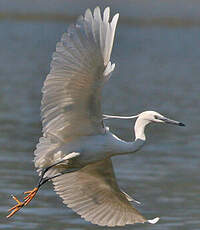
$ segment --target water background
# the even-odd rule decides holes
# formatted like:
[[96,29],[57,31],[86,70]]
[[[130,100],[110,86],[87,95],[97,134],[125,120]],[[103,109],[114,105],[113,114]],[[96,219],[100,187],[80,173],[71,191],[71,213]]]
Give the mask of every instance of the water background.
[[[41,134],[40,112],[41,88],[48,71],[52,53],[55,49],[55,45],[70,23],[88,7],[93,8],[97,5],[104,7],[108,5],[112,6],[112,12],[120,12],[120,18],[111,60],[116,63],[116,70],[104,90],[103,105],[103,112],[123,115],[134,114],[147,110],[155,110],[170,117],[186,123],[186,128],[172,126],[152,125],[147,131],[148,140],[146,146],[134,155],[113,158],[115,170],[120,186],[129,194],[142,203],[138,208],[146,217],[151,218],[158,216],[162,218],[157,225],[139,224],[134,226],[118,227],[112,229],[141,230],[200,230],[200,190],[199,175],[200,159],[199,155],[200,145],[200,90],[200,2],[194,0],[170,1],[152,0],[146,1],[142,0],[84,1],[45,0],[43,1],[19,0],[15,2],[10,0],[0,0],[0,176],[0,229],[69,230],[99,230],[108,228],[96,226],[84,221],[71,210],[63,205],[60,198],[55,194],[50,183],[44,186],[36,198],[30,205],[19,212],[10,220],[6,220],[7,211],[14,203],[9,195],[14,194],[20,198],[23,198],[22,192],[33,188],[38,178],[33,166],[33,152]],[[133,137],[133,124],[129,121],[113,121],[106,124],[121,138],[130,141]]]

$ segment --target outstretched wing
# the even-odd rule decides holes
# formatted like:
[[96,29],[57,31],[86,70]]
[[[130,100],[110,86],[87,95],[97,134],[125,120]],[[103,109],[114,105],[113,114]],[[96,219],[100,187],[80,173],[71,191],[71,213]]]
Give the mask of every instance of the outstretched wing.
[[62,140],[66,139],[70,136],[71,138],[83,135],[92,135],[105,132],[102,120],[101,103],[101,92],[103,84],[109,77],[115,66],[109,61],[112,49],[116,26],[118,19],[118,13],[114,16],[111,22],[109,22],[110,12],[110,8],[105,8],[102,19],[99,7],[96,7],[93,16],[89,8],[86,12],[84,17],[80,17],[76,24],[69,27],[68,32],[63,35],[60,42],[57,43],[56,51],[53,55],[53,59],[51,63],[51,69],[44,83],[41,110],[44,136],[52,135]]
[[126,195],[122,192],[120,190],[116,182],[115,176],[113,171],[112,162],[110,159],[108,159],[96,163],[90,164],[86,166],[80,170],[72,173],[65,174],[54,179],[53,180],[54,187],[56,191],[60,196],[65,204],[79,214],[84,219],[98,225],[105,226],[122,226],[127,224],[142,223],[147,221],[131,204],[128,200]]

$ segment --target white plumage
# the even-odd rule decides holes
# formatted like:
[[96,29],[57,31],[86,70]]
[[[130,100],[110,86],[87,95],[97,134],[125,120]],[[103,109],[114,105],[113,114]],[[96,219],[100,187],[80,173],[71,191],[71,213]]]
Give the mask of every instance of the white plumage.
[[[117,184],[112,165],[111,157],[115,155],[130,153],[135,152],[143,146],[146,138],[144,132],[146,125],[152,122],[168,123],[182,125],[184,124],[169,119],[156,112],[150,111],[144,112],[136,116],[138,118],[135,125],[136,141],[128,143],[120,139],[113,134],[104,126],[103,117],[101,109],[101,93],[103,85],[109,78],[114,69],[115,64],[111,64],[110,59],[119,14],[116,14],[110,22],[110,10],[108,6],[104,11],[102,17],[99,7],[96,7],[93,14],[88,8],[85,13],[84,17],[80,17],[75,25],[70,26],[67,33],[62,36],[61,41],[57,44],[51,65],[51,69],[44,83],[41,110],[43,129],[43,137],[41,137],[35,153],[35,166],[39,171],[57,162],[61,162],[48,170],[45,174],[46,177],[51,177],[61,172],[66,171],[63,175],[57,177],[52,180],[54,185],[55,190],[62,198],[64,203],[88,221],[103,226],[122,226],[127,224],[142,223],[146,222],[157,223],[159,217],[149,221],[144,217],[134,208],[130,202],[132,199],[129,195],[119,189]],[[104,118],[120,118],[116,116],[104,115]],[[67,170],[74,170],[74,172],[67,172]]]

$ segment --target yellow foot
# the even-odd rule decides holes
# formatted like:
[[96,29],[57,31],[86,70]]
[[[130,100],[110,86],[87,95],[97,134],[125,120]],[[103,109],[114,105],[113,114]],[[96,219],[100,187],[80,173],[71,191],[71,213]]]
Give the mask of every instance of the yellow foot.
[[12,216],[24,206],[25,202],[23,202],[19,201],[16,197],[12,195],[12,197],[17,203],[17,205],[16,205],[7,211],[10,212],[12,212],[6,217],[9,218]]
[[24,197],[25,202],[24,205],[26,206],[35,196],[38,190],[37,186],[36,188],[35,188],[32,190],[25,192],[24,193],[24,194],[28,194],[28,195]]
[[12,196],[12,197],[17,203],[17,205],[16,205],[7,211],[10,212],[12,212],[6,217],[9,218],[11,217],[24,206],[26,206],[35,196],[38,190],[37,186],[35,189],[34,187],[34,189],[30,191],[24,192],[24,194],[28,194],[28,195],[24,197],[24,201],[22,202],[18,200],[15,196]]

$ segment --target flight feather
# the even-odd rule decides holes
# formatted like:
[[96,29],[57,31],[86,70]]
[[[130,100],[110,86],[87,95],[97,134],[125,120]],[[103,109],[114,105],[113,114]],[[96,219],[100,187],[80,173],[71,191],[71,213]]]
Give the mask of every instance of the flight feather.
[[43,94],[41,108],[41,112],[44,136],[52,135],[63,141],[69,138],[75,138],[78,136],[86,136],[104,133],[105,132],[102,119],[101,104],[101,92],[104,84],[114,69],[115,65],[110,63],[110,59],[117,22],[119,15],[117,13],[109,23],[110,9],[107,7],[104,11],[102,19],[101,15],[100,8],[96,7],[93,14],[90,9],[86,10],[84,17],[80,17],[75,25],[71,25],[68,29],[67,33],[63,34],[61,41],[57,43],[56,51],[53,55],[51,65],[51,69],[46,79],[42,90]]

